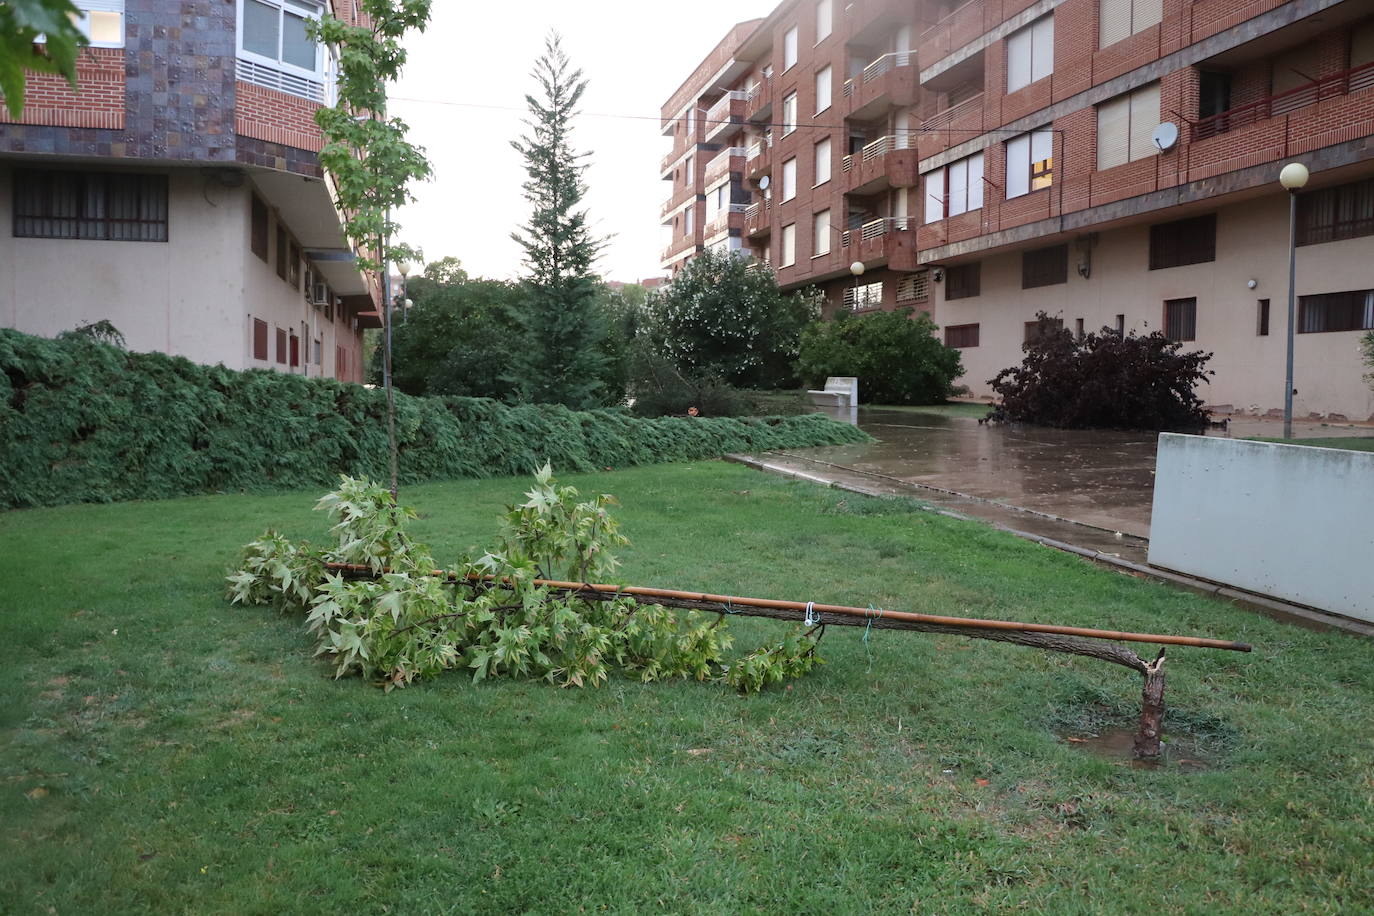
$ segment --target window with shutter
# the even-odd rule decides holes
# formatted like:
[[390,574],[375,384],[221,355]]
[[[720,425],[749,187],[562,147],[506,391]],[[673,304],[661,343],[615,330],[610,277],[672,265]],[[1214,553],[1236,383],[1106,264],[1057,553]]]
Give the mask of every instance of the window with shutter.
[[816,6],[816,42],[819,43],[831,34],[833,18],[832,0],[819,0]]
[[1299,297],[1298,333],[1308,333],[1369,330],[1374,328],[1374,290],[1356,290]]
[[1006,197],[1010,199],[1053,185],[1053,129],[1044,129],[1025,134],[1008,142],[1006,146]]
[[1030,82],[1032,37],[1029,29],[1024,29],[1008,37],[1006,45],[1007,73],[1007,92],[1011,93],[1025,87]]
[[832,67],[828,65],[815,73],[816,113],[818,114],[829,108],[832,103]]
[[1067,283],[1067,267],[1068,249],[1066,244],[1023,252],[1023,270],[1022,289],[1028,289]]
[[983,206],[984,167],[984,155],[980,152],[967,158],[968,168],[967,180],[968,186],[966,210],[977,210]]
[[781,238],[781,252],[780,265],[784,267],[793,265],[795,261],[795,238],[796,228],[795,223],[782,227]]
[[1016,91],[1053,73],[1054,41],[1053,15],[1049,15],[1007,37],[1007,93]]
[[830,253],[831,228],[830,219],[830,211],[827,209],[815,214],[813,218],[813,257]]
[[1129,159],[1129,124],[1130,101],[1129,96],[1121,96],[1099,104],[1097,111],[1098,115],[1097,136],[1097,170],[1102,171],[1126,163]]
[[957,265],[946,269],[946,292],[945,297],[947,301],[980,296],[980,261],[968,264]]
[[1149,269],[1157,270],[1215,261],[1216,214],[1208,214],[1203,216],[1154,225],[1150,229]]
[[943,167],[924,174],[925,202],[925,223],[932,223],[944,219],[946,194],[945,183],[945,171]]
[[1374,62],[1374,19],[1355,27],[1351,35],[1350,57],[1349,66],[1355,68]]
[[945,345],[952,348],[970,348],[979,346],[979,336],[980,324],[973,324],[953,325],[945,327]]
[[796,195],[797,162],[795,157],[784,161],[782,171],[782,201],[792,200]]
[[793,26],[784,33],[783,44],[783,61],[784,71],[789,69],[797,63],[798,49],[798,26]]
[[1298,196],[1297,217],[1297,244],[1301,246],[1364,237],[1374,235],[1374,178],[1304,193]]
[[1158,82],[1134,91],[1130,97],[1129,160],[1134,161],[1154,155],[1158,150],[1153,141],[1153,132],[1160,122],[1160,92]]
[[1008,141],[1006,145],[1006,197],[1010,199],[1030,193],[1030,135],[1026,134]]
[[253,359],[266,362],[269,358],[268,326],[265,321],[258,319],[253,319]]
[[948,197],[948,215],[953,216],[965,212],[968,208],[968,160],[961,160],[950,165],[948,171],[949,176]]
[[1131,0],[1100,0],[1099,11],[1099,48],[1105,48],[1127,38],[1131,33]]
[[1165,301],[1165,334],[1171,341],[1191,341],[1196,339],[1196,314],[1197,302],[1196,298],[1185,298]]
[[1054,59],[1054,20],[1052,15],[1043,18],[1032,25],[1032,40],[1031,83],[1052,75]]
[[1131,29],[1132,35],[1162,22],[1163,6],[1163,0],[1133,0],[1132,5]]
[[820,185],[830,180],[832,172],[831,161],[831,141],[829,137],[815,144],[815,153],[814,160],[815,170],[814,185]]
[[250,245],[252,252],[264,262],[268,260],[269,235],[268,210],[265,204],[255,193],[251,198],[251,240]]
[[782,126],[782,135],[786,136],[795,131],[797,126],[797,94],[793,92],[785,96],[783,101]]

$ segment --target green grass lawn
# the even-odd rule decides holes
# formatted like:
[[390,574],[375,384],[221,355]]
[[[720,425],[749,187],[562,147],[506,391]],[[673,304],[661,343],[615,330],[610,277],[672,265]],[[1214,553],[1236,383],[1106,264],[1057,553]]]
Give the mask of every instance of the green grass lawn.
[[1374,437],[1336,437],[1314,438],[1296,438],[1292,439],[1255,437],[1254,441],[1272,442],[1306,446],[1359,451],[1374,451]]
[[[327,519],[310,511],[315,492],[68,507],[0,514],[0,642],[11,655],[0,690],[0,912],[165,912],[827,912],[1356,912],[1374,909],[1368,869],[1374,842],[1374,672],[1368,641],[1293,627],[900,502],[864,499],[709,461],[567,478],[586,491],[614,491],[623,503],[626,579],[640,584],[1240,639],[1257,645],[1253,654],[1171,650],[1166,738],[1206,768],[1174,760],[1154,770],[1091,756],[1063,737],[1130,722],[1140,694],[1136,675],[1101,662],[952,637],[835,627],[821,646],[829,664],[788,688],[745,699],[718,685],[621,681],[579,692],[520,682],[472,682],[458,672],[391,695],[354,680],[332,681],[297,621],[224,603],[222,579],[243,543],[274,524],[293,537],[323,538]],[[443,557],[484,542],[502,505],[517,498],[525,481],[505,479],[411,486],[402,495],[424,514],[415,531]],[[763,642],[779,623],[734,621],[737,649]]]

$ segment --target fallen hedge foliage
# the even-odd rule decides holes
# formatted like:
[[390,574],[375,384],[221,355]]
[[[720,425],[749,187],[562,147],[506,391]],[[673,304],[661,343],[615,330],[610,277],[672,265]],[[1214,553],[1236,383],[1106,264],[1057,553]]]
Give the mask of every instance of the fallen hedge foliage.
[[[236,371],[157,353],[132,353],[88,339],[51,340],[0,328],[0,508],[161,498],[217,492],[304,488],[335,483],[339,474],[386,476],[385,392],[349,383],[256,370]],[[576,412],[557,405],[506,405],[478,398],[411,397],[396,394],[401,481],[530,474],[547,460],[560,472],[717,457],[726,452],[848,443],[867,439],[861,431],[818,415],[757,419],[639,418],[619,409]]]

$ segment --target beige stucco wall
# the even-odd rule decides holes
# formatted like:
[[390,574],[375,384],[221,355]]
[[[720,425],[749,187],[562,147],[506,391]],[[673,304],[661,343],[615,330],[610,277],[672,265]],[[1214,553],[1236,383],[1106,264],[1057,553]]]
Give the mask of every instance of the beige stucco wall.
[[[1086,281],[1075,272],[1081,250],[1070,241],[1068,283],[1022,291],[1020,251],[997,255],[982,260],[980,296],[947,302],[944,283],[937,285],[935,319],[941,325],[980,323],[980,347],[961,350],[966,373],[960,381],[976,395],[991,396],[988,381],[1001,369],[1020,363],[1024,324],[1040,310],[1061,318],[1071,331],[1080,317],[1088,330],[1114,326],[1117,313],[1126,315],[1126,329],[1146,333],[1162,328],[1164,300],[1191,297],[1197,298],[1197,337],[1185,347],[1214,352],[1209,366],[1216,374],[1198,394],[1208,405],[1230,405],[1236,410],[1263,413],[1283,407],[1287,281],[1288,205],[1285,196],[1271,195],[1217,210],[1217,259],[1213,262],[1153,271],[1148,269],[1148,224],[1099,233],[1092,255],[1091,276]],[[1361,420],[1374,417],[1374,393],[1365,381],[1358,346],[1362,331],[1296,334],[1294,414],[1336,415]],[[1297,295],[1374,288],[1374,241],[1365,238],[1298,248]],[[1270,299],[1270,334],[1257,336],[1257,299]],[[1246,288],[1249,279],[1258,281],[1255,289]]]
[[[12,163],[0,163],[0,324],[33,334],[51,336],[84,323],[106,319],[121,331],[132,351],[165,351],[205,364],[222,364],[232,369],[258,368],[293,371],[275,361],[275,327],[293,329],[303,336],[301,374],[334,376],[336,343],[348,343],[356,354],[359,342],[350,322],[337,317],[332,325],[305,300],[305,294],[279,278],[275,271],[275,214],[269,236],[269,260],[265,263],[250,251],[250,183],[230,189],[192,169],[169,171],[169,242],[160,243],[14,238],[11,207]],[[269,324],[269,361],[252,360],[252,318],[259,317]],[[323,368],[313,364],[307,343],[322,336]]]

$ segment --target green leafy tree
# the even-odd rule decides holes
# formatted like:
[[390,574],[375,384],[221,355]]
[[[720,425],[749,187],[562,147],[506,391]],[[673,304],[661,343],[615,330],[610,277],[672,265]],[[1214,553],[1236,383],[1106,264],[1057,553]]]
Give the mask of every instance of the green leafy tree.
[[1369,382],[1372,388],[1374,385],[1374,331],[1372,331],[1361,338],[1361,347],[1365,364],[1372,370],[1365,375],[1365,380]]
[[[78,50],[89,42],[77,26],[74,18],[81,12],[70,0],[6,0],[0,3],[0,93],[4,98],[7,111],[12,118],[19,119],[24,107],[26,71],[59,74],[76,87],[76,62]],[[35,43],[41,35],[45,40],[41,43]]]
[[756,269],[747,258],[727,253],[705,252],[692,259],[652,301],[652,345],[685,377],[714,377],[732,386],[752,388],[775,388],[795,385],[793,365],[799,353],[802,329],[819,314],[819,303],[814,293],[782,293],[770,271]]
[[894,404],[938,404],[954,393],[954,379],[963,373],[959,351],[945,346],[936,335],[937,327],[925,312],[914,317],[912,308],[854,316],[843,310],[834,320],[818,322],[805,329],[797,369],[809,385],[821,386],[828,376],[858,376],[861,395],[864,402]]
[[[442,269],[434,272],[435,276],[463,277],[454,281],[438,283],[427,279],[431,272],[410,282],[410,293],[414,303],[406,322],[396,324],[393,330],[393,384],[405,394],[487,397],[513,402],[516,393],[504,379],[520,348],[520,327],[517,316],[527,298],[522,286],[498,281],[466,278],[465,272],[451,273]],[[381,377],[381,354],[374,354],[372,364],[373,378]]]
[[[398,227],[391,218],[392,210],[414,199],[409,183],[429,177],[432,170],[421,149],[406,140],[407,126],[401,119],[386,116],[386,86],[397,78],[408,56],[401,40],[409,29],[424,30],[430,16],[430,0],[359,0],[366,25],[351,25],[329,14],[310,26],[312,36],[338,50],[337,104],[317,110],[315,118],[326,139],[318,160],[333,175],[336,203],[344,218],[344,231],[356,250],[358,268],[376,273],[397,260],[418,260],[418,253],[408,246],[394,243]],[[395,404],[390,378],[391,349],[388,342],[382,348],[386,364],[387,417],[391,488],[394,497],[398,484],[398,454],[395,430]],[[390,303],[382,308],[390,332]]]
[[605,403],[608,399],[603,377],[607,357],[603,354],[604,320],[597,304],[598,283],[591,270],[604,242],[593,237],[588,227],[586,211],[579,208],[585,194],[586,154],[573,151],[571,141],[572,122],[587,85],[581,71],[572,67],[556,34],[551,35],[532,73],[542,96],[526,95],[529,133],[511,144],[524,157],[527,176],[522,188],[534,211],[522,232],[511,235],[524,248],[529,300],[522,316],[525,337],[521,360],[512,373],[510,381],[523,387],[526,399],[583,408]]

